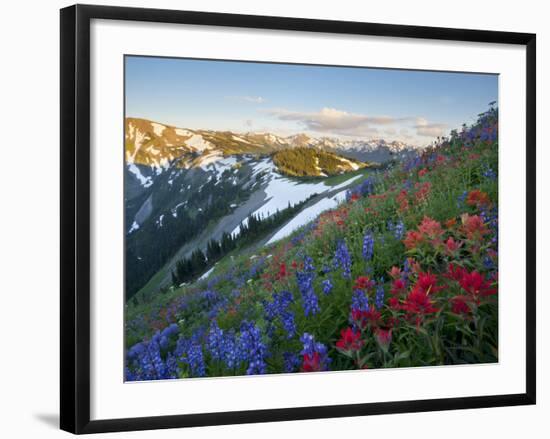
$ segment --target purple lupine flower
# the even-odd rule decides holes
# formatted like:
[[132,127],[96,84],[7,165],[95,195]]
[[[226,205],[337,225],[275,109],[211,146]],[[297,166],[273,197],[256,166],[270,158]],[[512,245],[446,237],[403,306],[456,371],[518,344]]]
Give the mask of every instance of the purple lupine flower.
[[314,290],[313,283],[315,276],[315,268],[313,265],[313,260],[307,254],[304,258],[304,270],[300,272],[296,272],[297,285],[302,297],[305,317],[319,313],[320,309],[318,302],[318,298]]
[[491,242],[495,248],[498,246],[498,209],[495,207],[489,210],[483,208],[480,213],[480,216],[491,232],[492,236],[491,237]]
[[177,324],[176,323],[172,323],[172,324],[165,328],[160,334],[160,341],[159,341],[161,348],[166,349],[166,346],[167,347],[171,337],[175,335],[179,332],[179,328]]
[[276,319],[278,319],[286,332],[288,338],[292,338],[296,332],[296,326],[293,312],[289,308],[293,301],[293,297],[291,291],[283,291],[280,293],[273,293],[273,301],[263,301],[266,319],[270,324],[268,329],[271,333],[274,329],[273,324]]
[[298,357],[295,353],[289,352],[284,352],[283,355],[283,369],[285,373],[290,373],[294,372],[298,369],[300,365],[300,361]]
[[374,185],[375,181],[374,178],[369,177],[357,185],[352,188],[347,190],[345,196],[346,194],[346,201],[351,201],[354,196],[359,197],[364,197],[370,194],[374,191]]
[[298,288],[302,296],[304,311],[305,316],[313,315],[317,314],[320,310],[318,302],[318,298],[314,290],[313,283],[314,273],[310,272],[302,271],[304,272],[296,272],[296,275]]
[[306,255],[304,258],[304,271],[308,272],[312,272],[315,271],[315,268],[313,264],[313,259],[310,257]]
[[224,356],[224,330],[220,329],[216,320],[213,320],[211,324],[209,332],[207,336],[206,347],[211,356],[213,360],[222,360]]
[[329,295],[331,292],[333,288],[332,281],[331,283],[331,279],[326,279],[322,281],[323,292],[325,295]]
[[160,352],[160,334],[158,331],[151,339],[150,341],[143,344],[144,350],[140,351],[139,355],[134,363],[135,368],[138,372],[139,380],[154,380],[167,378],[166,373],[166,368]]
[[494,262],[492,257],[488,254],[483,257],[483,262],[484,268],[488,270],[492,270],[496,268],[496,264]]
[[125,367],[125,381],[138,381],[139,379],[136,374],[135,375],[129,367]]
[[372,178],[367,178],[360,183],[357,188],[360,194],[364,197],[370,194],[374,191],[374,179]]
[[465,206],[465,201],[468,194],[468,191],[464,191],[457,199],[457,208],[459,209],[463,209]]
[[[362,311],[368,312],[370,309],[368,298],[367,294],[363,290],[359,289],[354,289],[352,294],[351,307],[351,313],[356,312],[364,312]],[[350,320],[353,320],[351,314],[350,315]]]
[[361,316],[365,313],[368,313],[370,310],[369,300],[366,292],[360,289],[354,289],[352,294],[349,318],[349,322],[350,322],[354,330],[359,330],[357,321],[361,319],[357,316]]
[[378,283],[376,287],[375,300],[375,306],[378,310],[382,308],[384,303],[385,290],[384,289],[384,279],[380,278]]
[[416,154],[416,156],[408,160],[403,163],[402,167],[405,172],[410,172],[421,165],[422,164],[422,160],[420,156]]
[[176,358],[171,352],[167,354],[166,363],[166,372],[167,378],[171,379],[175,379],[179,377],[180,371],[180,369]]
[[266,373],[267,367],[265,360],[267,353],[266,347],[262,340],[260,329],[252,322],[243,321],[241,324],[241,333],[239,343],[239,348],[243,359],[249,363],[246,372],[247,375],[260,374]]
[[342,277],[345,279],[351,279],[351,256],[344,240],[340,240],[337,245],[333,262],[334,268],[341,268],[342,272]]
[[486,163],[483,168],[483,170],[482,175],[486,178],[490,180],[496,180],[497,176],[496,172],[488,165]]
[[388,221],[387,226],[388,231],[392,233],[396,240],[402,240],[405,232],[405,227],[403,221],[400,219],[394,223],[390,220]]
[[300,339],[303,345],[303,349],[300,353],[303,357],[302,371],[308,372],[328,370],[331,360],[328,356],[328,351],[326,346],[320,342],[316,342],[314,336],[308,333],[304,333]]
[[184,361],[188,364],[191,376],[202,377],[206,375],[206,371],[203,353],[202,346],[197,343],[191,343],[188,348]]
[[363,241],[362,253],[363,257],[366,261],[370,261],[373,257],[374,251],[374,236],[371,231],[367,231],[364,236]]

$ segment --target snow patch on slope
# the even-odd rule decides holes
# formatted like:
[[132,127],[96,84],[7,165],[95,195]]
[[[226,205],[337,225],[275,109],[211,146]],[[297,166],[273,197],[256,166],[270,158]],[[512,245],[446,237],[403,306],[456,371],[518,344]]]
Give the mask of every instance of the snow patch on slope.
[[158,137],[162,136],[163,133],[166,128],[166,126],[158,123],[152,122],[151,122],[155,135],[160,136]]
[[211,165],[214,169],[216,172],[216,178],[219,180],[222,176],[225,171],[231,169],[236,163],[237,165],[237,160],[234,156],[230,156],[222,159],[217,160],[216,162]]
[[146,140],[146,134],[142,132],[138,129],[136,127],[135,131],[134,144],[134,150],[132,154],[127,153],[127,162],[130,163],[134,163],[135,159],[136,156],[142,145]]
[[133,162],[128,165],[128,170],[135,175],[143,187],[147,188],[151,186],[153,184],[153,180],[149,177],[145,177],[141,172],[137,166],[136,166]]
[[245,143],[250,144],[250,142],[248,140],[244,139],[241,137],[234,135],[232,135],[233,140]]
[[186,140],[186,144],[191,147],[198,151],[204,151],[205,149],[212,148],[213,146],[210,142],[206,141],[202,136],[202,135],[197,134],[193,134],[190,138]]
[[[289,204],[294,205],[303,201],[315,194],[321,194],[331,191],[336,191],[348,186],[354,181],[362,177],[361,175],[354,176],[335,186],[326,185],[325,182],[313,183],[304,183],[292,180],[279,174],[273,170],[274,166],[270,160],[264,160],[254,165],[253,175],[267,171],[271,173],[268,176],[268,183],[265,189],[266,195],[266,203],[252,213],[257,216],[267,217],[287,208]],[[235,235],[240,232],[240,224],[230,234]],[[240,223],[246,226],[248,219],[247,218]]]
[[135,221],[134,221],[131,226],[128,232],[128,234],[132,233],[134,231],[139,229],[140,228],[139,224]]
[[351,161],[344,158],[340,158],[340,161],[347,163],[353,170],[355,170],[359,169],[359,165]]
[[209,277],[210,275],[213,271],[215,267],[214,265],[212,268],[211,268],[200,277],[199,280],[203,280]]
[[211,165],[216,162],[222,159],[222,153],[219,151],[213,151],[206,154],[204,154],[200,157],[198,161],[198,165],[204,170],[207,170],[209,165]]
[[343,191],[332,197],[325,198],[313,205],[303,210],[299,213],[291,220],[270,239],[266,244],[271,244],[286,237],[291,235],[296,230],[312,221],[324,211],[337,207],[341,202],[345,200],[345,191]]
[[173,131],[179,136],[185,137],[190,136],[191,136],[194,134],[190,131],[185,129],[177,128]]

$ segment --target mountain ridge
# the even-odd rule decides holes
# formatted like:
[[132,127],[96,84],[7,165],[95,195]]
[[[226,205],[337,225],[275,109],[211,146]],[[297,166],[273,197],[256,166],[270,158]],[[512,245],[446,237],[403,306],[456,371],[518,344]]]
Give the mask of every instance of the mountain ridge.
[[[302,133],[284,137],[269,133],[236,133],[229,131],[197,130],[177,127],[145,119],[128,117],[125,123],[125,158],[128,165],[137,164],[148,166],[160,172],[175,162],[177,167],[182,168],[203,167],[227,156],[248,154],[257,155],[270,155],[286,149],[309,148],[334,154],[353,161],[383,163],[417,151],[417,148],[398,141],[389,142],[382,139],[360,140],[344,140],[327,137],[314,138]],[[348,171],[355,169],[352,165]],[[347,171],[344,165],[342,171]]]

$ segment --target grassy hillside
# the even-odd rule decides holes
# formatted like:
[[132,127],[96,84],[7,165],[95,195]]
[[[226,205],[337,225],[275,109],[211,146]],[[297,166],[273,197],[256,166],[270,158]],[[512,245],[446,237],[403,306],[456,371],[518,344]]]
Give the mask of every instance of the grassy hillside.
[[273,160],[279,171],[286,175],[302,177],[307,176],[324,176],[335,175],[359,169],[367,165],[355,160],[342,157],[336,154],[308,147],[298,147],[279,151],[273,154]]
[[497,362],[498,347],[498,111],[492,109],[479,117],[476,124],[457,133],[415,158],[368,179],[347,192],[347,200],[334,210],[328,211],[290,237],[254,254],[233,254],[220,261],[208,279],[183,288],[172,290],[150,302],[128,306],[126,316],[127,380],[132,380],[371,368]]

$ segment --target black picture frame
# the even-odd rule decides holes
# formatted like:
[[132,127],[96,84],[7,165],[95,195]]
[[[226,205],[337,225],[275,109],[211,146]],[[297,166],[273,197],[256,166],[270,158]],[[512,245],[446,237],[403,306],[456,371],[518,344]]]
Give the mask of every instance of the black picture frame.
[[[62,429],[76,434],[244,423],[371,415],[536,404],[536,227],[536,34],[352,22],[184,11],[83,5],[74,5],[61,10],[60,30],[61,140],[61,246],[61,350],[60,425]],[[512,44],[526,46],[526,145],[527,149],[526,276],[526,392],[517,394],[308,407],[214,413],[188,414],[120,419],[90,420],[90,133],[90,23],[92,19],[171,23],[341,34]]]

